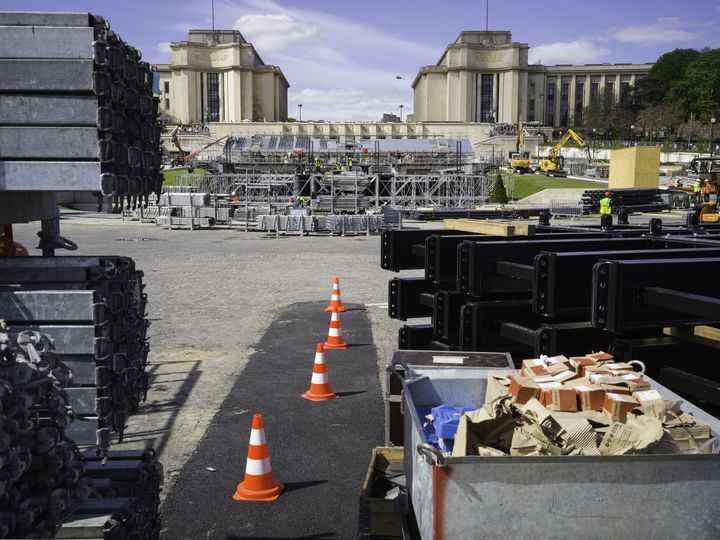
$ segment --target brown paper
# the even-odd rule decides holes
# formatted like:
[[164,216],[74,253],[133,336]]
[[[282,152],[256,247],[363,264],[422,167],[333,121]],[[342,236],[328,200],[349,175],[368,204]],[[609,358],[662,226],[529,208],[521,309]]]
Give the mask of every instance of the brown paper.
[[478,410],[464,413],[460,417],[453,450],[452,457],[461,457],[467,455],[476,455],[480,446],[491,446],[504,451],[510,448],[513,432],[517,423],[510,407],[510,396],[502,397]]
[[662,423],[656,418],[645,415],[639,416],[629,415],[626,424],[615,422],[611,424],[600,445],[600,452],[604,455],[621,455],[631,453],[646,453],[651,447],[662,439],[664,433]]
[[505,396],[509,393],[510,377],[506,374],[490,373],[488,374],[485,400],[485,404],[491,403],[500,397]]

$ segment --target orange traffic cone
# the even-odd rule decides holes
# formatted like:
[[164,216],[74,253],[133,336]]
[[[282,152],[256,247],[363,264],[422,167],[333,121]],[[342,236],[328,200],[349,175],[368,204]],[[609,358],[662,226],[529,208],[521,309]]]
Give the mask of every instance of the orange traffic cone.
[[317,344],[310,389],[301,396],[312,401],[323,401],[332,399],[338,396],[331,390],[328,376],[327,367],[325,360],[325,356],[324,347],[322,343]]
[[333,286],[330,304],[325,310],[327,312],[344,312],[348,309],[342,304],[340,291],[339,284],[339,278],[335,275]]
[[328,340],[323,344],[326,349],[346,349],[347,345],[343,338],[343,333],[340,321],[339,312],[332,312],[328,336]]
[[253,418],[245,475],[243,482],[238,485],[233,500],[275,501],[282,491],[283,485],[276,482],[273,476],[269,456],[269,452],[265,436],[262,414],[255,414]]

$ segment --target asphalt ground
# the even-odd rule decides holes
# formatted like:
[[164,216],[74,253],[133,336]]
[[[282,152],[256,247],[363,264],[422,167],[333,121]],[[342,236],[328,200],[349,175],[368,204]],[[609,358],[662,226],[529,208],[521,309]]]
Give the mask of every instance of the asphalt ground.
[[[369,319],[364,308],[358,305],[347,305],[350,311],[340,314],[348,349],[325,351],[331,387],[340,397],[331,401],[311,402],[300,397],[309,388],[316,344],[326,340],[330,315],[323,311],[328,302],[295,304],[281,312],[258,343],[246,367],[233,386],[195,452],[180,472],[162,508],[163,539],[206,538],[234,540],[260,538],[297,538],[344,539],[356,537],[358,528],[358,498],[373,448],[383,443],[383,408],[377,373],[377,358]],[[286,487],[279,499],[273,502],[241,502],[231,499],[237,485],[243,479],[253,413],[262,413],[274,477]]]

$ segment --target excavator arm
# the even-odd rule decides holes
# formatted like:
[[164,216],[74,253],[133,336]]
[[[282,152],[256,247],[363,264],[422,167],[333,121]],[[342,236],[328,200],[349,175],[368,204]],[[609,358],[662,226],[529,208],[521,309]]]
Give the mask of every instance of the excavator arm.
[[541,161],[541,169],[544,171],[555,171],[559,176],[562,171],[562,165],[559,156],[560,151],[570,139],[574,140],[579,148],[589,150],[587,143],[572,129],[569,129],[551,149],[549,159]]

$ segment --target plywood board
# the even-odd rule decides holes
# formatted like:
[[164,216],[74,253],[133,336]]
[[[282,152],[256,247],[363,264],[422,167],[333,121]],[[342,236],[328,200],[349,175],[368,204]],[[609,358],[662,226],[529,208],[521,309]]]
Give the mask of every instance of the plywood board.
[[502,221],[482,220],[462,218],[463,219],[448,219],[444,220],[444,228],[449,229],[478,234],[501,236],[511,237],[516,236],[532,236],[535,232],[535,225],[533,224]]

